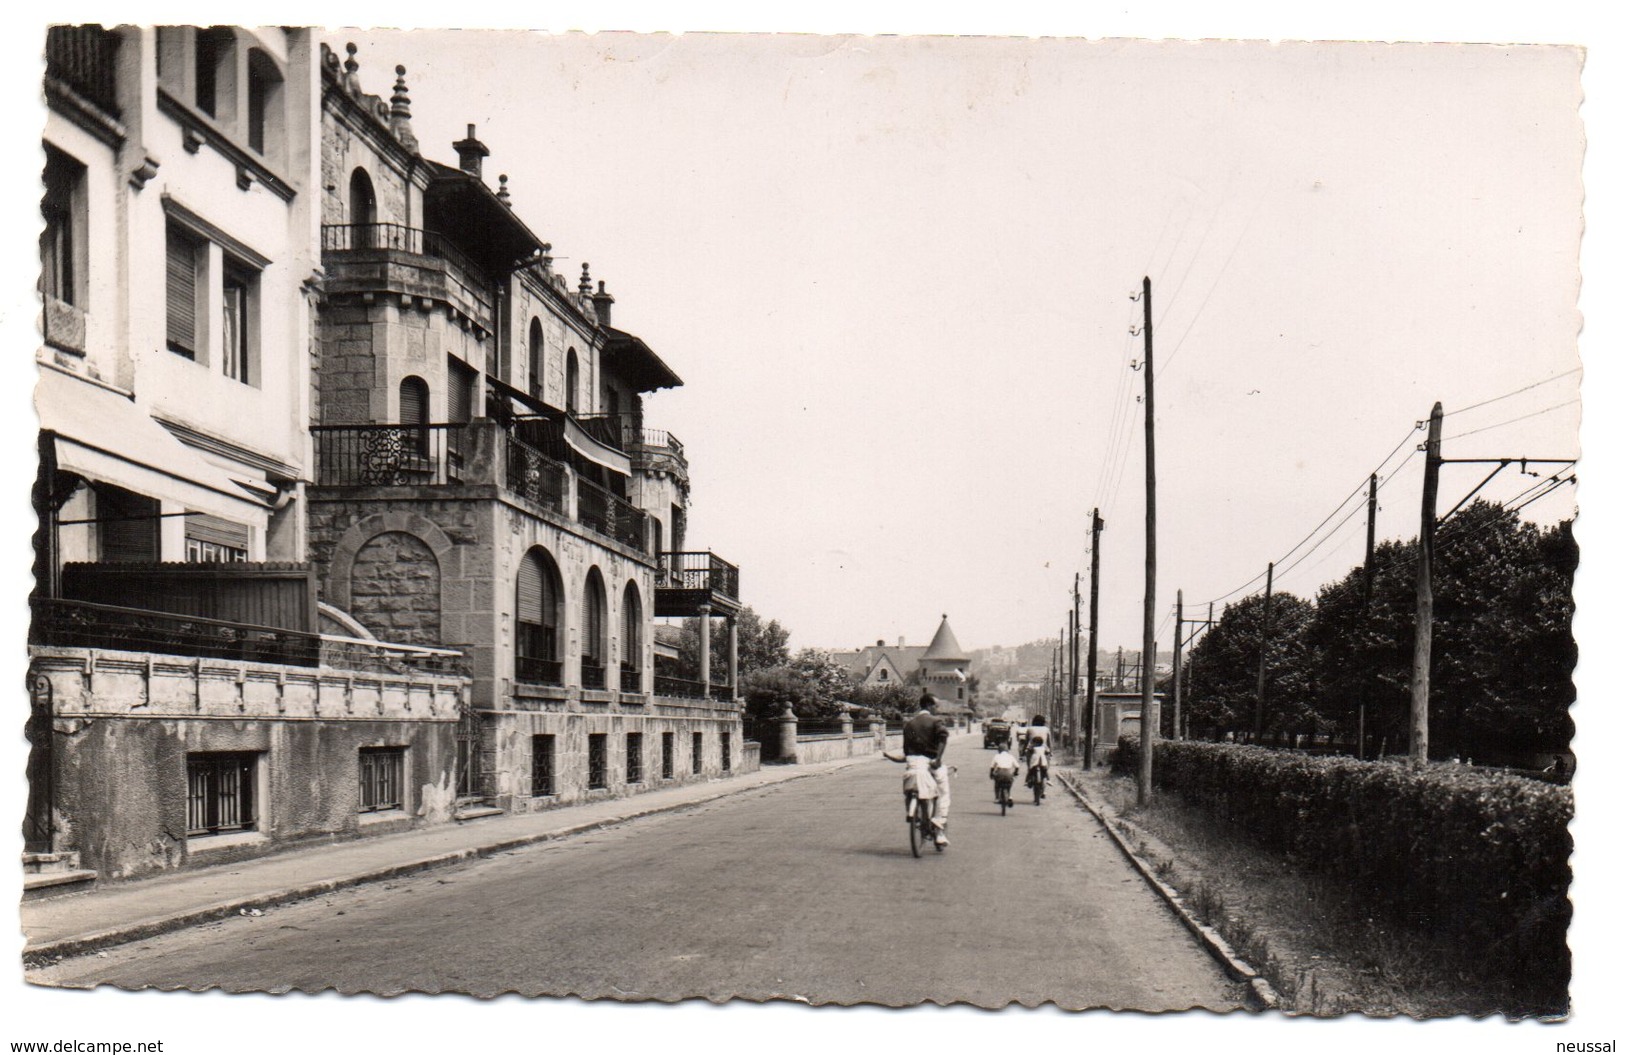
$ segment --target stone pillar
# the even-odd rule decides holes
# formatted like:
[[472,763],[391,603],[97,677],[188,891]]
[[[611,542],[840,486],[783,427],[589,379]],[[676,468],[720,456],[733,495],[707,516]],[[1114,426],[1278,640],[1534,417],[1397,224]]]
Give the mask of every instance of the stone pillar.
[[784,713],[779,719],[779,761],[788,764],[798,763],[797,740],[798,722],[792,708],[787,706]]
[[736,702],[739,698],[738,685],[738,634],[737,617],[731,615],[727,617],[728,641],[728,667],[729,699]]
[[871,719],[869,723],[869,729],[876,742],[877,751],[883,751],[885,747],[885,739],[886,733],[885,722],[881,720]]
[[840,731],[845,739],[846,755],[851,758],[855,752],[853,740],[853,720],[850,713],[843,713],[840,717]]
[[711,609],[709,605],[701,605],[699,609],[699,678],[702,688],[702,697],[708,700],[711,696],[710,667],[711,652],[710,643],[710,633]]

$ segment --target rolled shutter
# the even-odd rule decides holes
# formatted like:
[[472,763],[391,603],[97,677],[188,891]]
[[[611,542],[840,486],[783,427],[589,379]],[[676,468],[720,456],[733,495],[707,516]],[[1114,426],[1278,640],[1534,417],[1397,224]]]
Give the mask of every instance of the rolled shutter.
[[169,347],[190,357],[195,356],[196,344],[196,246],[191,240],[171,229],[167,234],[166,285],[167,339]]
[[543,614],[543,575],[536,559],[527,555],[520,564],[517,586],[517,622],[540,625],[544,623]]

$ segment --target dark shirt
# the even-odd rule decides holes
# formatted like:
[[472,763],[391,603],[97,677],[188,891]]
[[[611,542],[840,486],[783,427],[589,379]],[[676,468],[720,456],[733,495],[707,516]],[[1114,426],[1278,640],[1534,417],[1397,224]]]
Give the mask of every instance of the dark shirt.
[[903,731],[903,755],[918,755],[940,759],[949,739],[949,730],[945,722],[930,712],[922,710],[905,723]]

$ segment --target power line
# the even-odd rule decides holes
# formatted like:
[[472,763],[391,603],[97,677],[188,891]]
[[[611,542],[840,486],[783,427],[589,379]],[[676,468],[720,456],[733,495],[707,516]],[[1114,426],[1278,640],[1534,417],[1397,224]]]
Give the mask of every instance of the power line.
[[1545,414],[1580,402],[1579,397],[1561,403],[1549,406],[1544,408],[1521,416],[1446,437],[1445,441],[1458,439],[1499,428],[1514,423]]
[[1164,372],[1170,367],[1175,356],[1194,327],[1218,286],[1221,279],[1234,257],[1251,226],[1262,200],[1262,194],[1257,200],[1223,265],[1222,265],[1201,304],[1179,339],[1173,347],[1163,365]]
[[1447,416],[1464,413],[1522,393],[1555,381],[1581,372],[1582,367],[1576,367],[1514,390],[1450,412]]

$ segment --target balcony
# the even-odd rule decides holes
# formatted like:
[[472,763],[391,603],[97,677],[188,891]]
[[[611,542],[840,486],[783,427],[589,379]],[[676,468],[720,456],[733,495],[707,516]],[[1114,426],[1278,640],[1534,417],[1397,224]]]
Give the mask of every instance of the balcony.
[[391,223],[365,224],[323,224],[321,231],[322,263],[327,275],[323,290],[329,295],[352,293],[390,293],[431,300],[449,306],[458,317],[490,334],[495,328],[495,284],[485,270],[438,232]]
[[640,551],[646,549],[647,514],[624,500],[578,477],[577,482],[577,518],[582,525],[613,538],[627,546]]
[[465,453],[470,447],[469,426],[457,424],[397,425],[362,425],[312,426],[316,460],[316,484],[323,486],[443,486],[460,482]]
[[735,614],[742,608],[739,598],[739,570],[736,566],[712,553],[706,552],[665,552],[660,554],[656,574],[656,597],[655,616],[660,617],[683,617],[699,615],[703,606],[716,615]]
[[98,25],[56,26],[47,28],[46,55],[46,78],[69,88],[82,99],[94,105],[109,117],[117,119],[120,115],[115,92],[116,60],[119,43],[118,35]]
[[29,642],[35,646],[138,652],[192,658],[208,658],[303,667],[322,667],[374,673],[453,672],[462,654],[449,650],[356,639],[182,614],[77,601],[37,599],[32,602],[33,616]]

